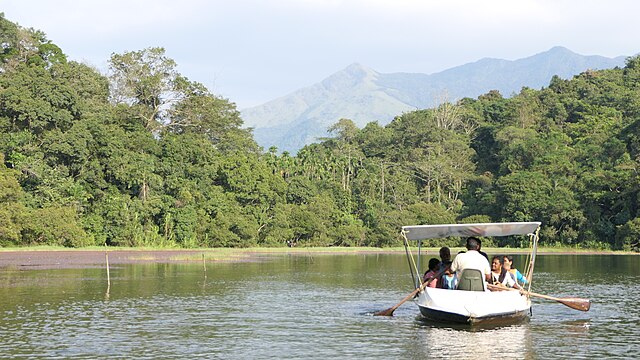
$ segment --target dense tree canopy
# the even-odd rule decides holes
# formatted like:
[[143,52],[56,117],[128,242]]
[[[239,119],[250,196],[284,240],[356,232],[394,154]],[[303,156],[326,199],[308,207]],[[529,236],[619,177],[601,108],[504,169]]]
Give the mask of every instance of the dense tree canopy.
[[373,122],[360,129],[350,119],[341,119],[329,129],[333,137],[303,148],[295,156],[272,149],[264,151],[256,145],[234,104],[181,75],[161,47],[111,55],[109,75],[103,75],[91,67],[71,61],[39,31],[20,27],[0,16],[0,246],[42,244],[76,247],[90,245],[210,247],[284,246],[288,243],[303,246],[397,246],[401,225],[481,221],[543,221],[543,241],[552,244],[639,251],[640,217],[640,57],[629,58],[624,68],[585,72],[567,81],[554,76],[546,89],[524,89],[509,99],[494,91],[478,97],[402,114],[385,127]]

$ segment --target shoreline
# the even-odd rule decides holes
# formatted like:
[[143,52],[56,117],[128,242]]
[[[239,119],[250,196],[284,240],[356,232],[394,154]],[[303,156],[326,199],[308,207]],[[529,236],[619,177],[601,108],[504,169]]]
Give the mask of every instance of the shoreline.
[[[11,268],[21,270],[79,268],[101,267],[106,265],[107,257],[110,265],[131,264],[145,264],[212,262],[249,262],[262,261],[269,256],[292,255],[302,256],[321,255],[403,254],[405,248],[300,248],[251,248],[167,249],[97,249],[31,248],[18,248],[6,249],[0,248],[0,269]],[[639,255],[639,253],[617,251],[577,250],[545,248],[538,250],[538,255]],[[485,248],[486,253],[516,255],[529,253],[529,249],[503,248]],[[437,256],[439,248],[424,248],[422,254]],[[451,248],[453,254],[463,248]]]

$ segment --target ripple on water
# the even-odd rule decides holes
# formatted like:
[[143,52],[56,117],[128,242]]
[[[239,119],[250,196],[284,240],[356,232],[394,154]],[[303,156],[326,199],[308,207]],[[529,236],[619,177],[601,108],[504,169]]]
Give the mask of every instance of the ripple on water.
[[55,273],[55,280],[31,281],[48,274],[23,272],[11,274],[25,279],[12,279],[10,289],[0,289],[0,297],[7,300],[0,303],[0,353],[17,357],[160,358],[390,358],[495,358],[586,358],[601,357],[630,358],[639,357],[640,311],[636,295],[640,289],[640,273],[625,271],[628,276],[607,276],[586,268],[592,275],[587,282],[575,274],[567,276],[542,263],[536,276],[535,292],[557,296],[577,296],[591,298],[593,304],[590,312],[578,312],[553,301],[535,299],[532,320],[518,325],[494,328],[473,328],[432,325],[416,320],[417,308],[410,301],[397,309],[394,317],[374,317],[371,313],[393,306],[411,290],[406,279],[406,265],[402,256],[387,257],[335,256],[315,257],[313,262],[274,260],[273,264],[216,265],[204,280],[200,266],[163,267],[138,269],[133,265],[117,269],[109,296],[105,296],[102,274],[78,276],[71,271]]

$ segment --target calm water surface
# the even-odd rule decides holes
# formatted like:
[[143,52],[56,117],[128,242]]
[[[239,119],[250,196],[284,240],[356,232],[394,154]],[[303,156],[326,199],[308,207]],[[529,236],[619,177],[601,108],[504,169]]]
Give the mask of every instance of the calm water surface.
[[[201,264],[177,264],[128,265],[111,268],[111,286],[107,294],[106,271],[101,268],[54,270],[32,270],[0,269],[0,358],[219,358],[259,359],[264,358],[443,358],[640,358],[640,257],[621,255],[546,255],[538,257],[533,291],[560,297],[578,296],[592,299],[592,308],[585,314],[555,302],[535,299],[531,321],[509,327],[479,328],[436,326],[416,321],[417,307],[409,301],[397,310],[394,317],[373,317],[370,313],[393,306],[412,290],[405,256],[395,255],[279,255],[254,263],[208,264],[206,274]],[[524,257],[515,257],[515,264],[524,267]]]

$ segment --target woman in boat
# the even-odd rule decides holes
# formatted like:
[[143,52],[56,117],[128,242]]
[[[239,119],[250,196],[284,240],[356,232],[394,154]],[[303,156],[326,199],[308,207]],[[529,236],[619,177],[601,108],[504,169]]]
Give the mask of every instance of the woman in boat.
[[517,269],[513,267],[513,256],[507,255],[506,254],[503,258],[503,266],[506,270],[512,274],[518,283],[527,284],[528,282],[522,273],[517,270]]
[[[436,258],[431,258],[429,261],[428,265],[429,269],[423,276],[423,282],[425,282],[429,281],[433,278],[438,274],[439,270],[440,261]],[[427,285],[429,287],[434,288],[438,287],[438,285],[439,279],[436,278]]]
[[491,269],[491,280],[494,285],[502,285],[509,288],[514,288],[518,289],[520,288],[512,274],[506,270],[503,266],[504,261],[504,257],[500,256],[495,256],[492,258]]

